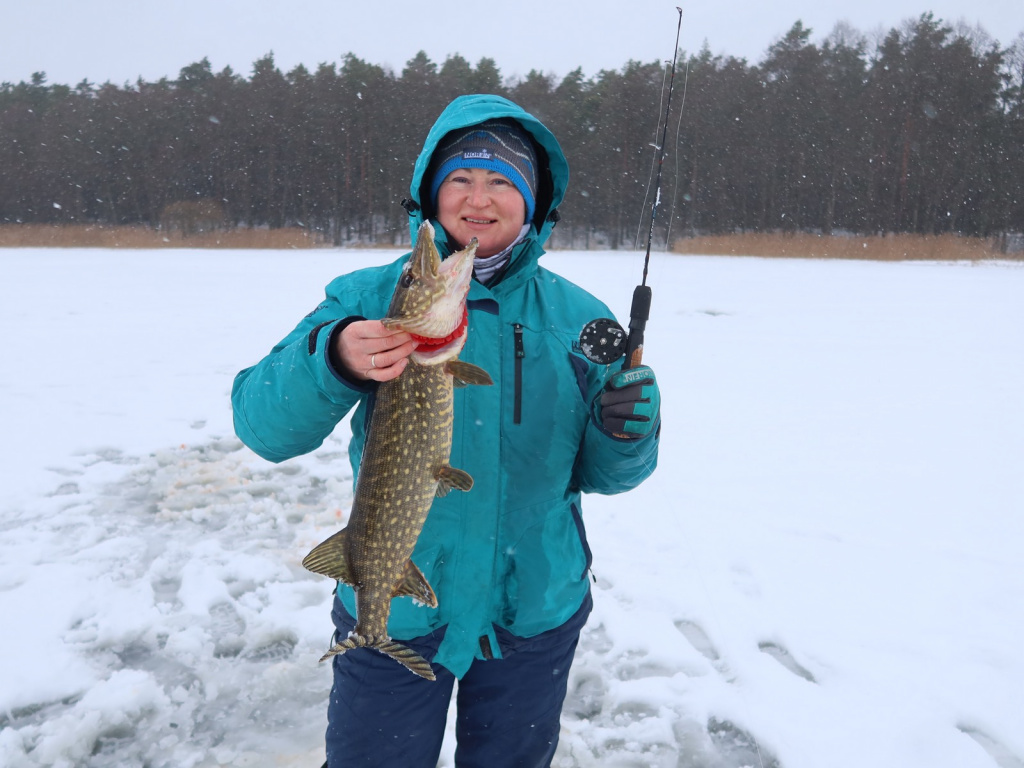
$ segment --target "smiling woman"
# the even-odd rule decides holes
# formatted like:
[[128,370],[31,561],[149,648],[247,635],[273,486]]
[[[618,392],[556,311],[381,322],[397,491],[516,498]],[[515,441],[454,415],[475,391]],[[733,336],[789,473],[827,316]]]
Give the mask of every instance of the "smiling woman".
[[[440,469],[425,474],[437,488],[421,485],[430,508],[410,554],[385,578],[372,574],[391,606],[374,638],[386,637],[416,653],[418,677],[393,659],[355,642],[364,640],[369,579],[353,578],[337,587],[332,614],[337,637],[326,739],[327,766],[393,764],[413,768],[436,767],[456,678],[457,765],[549,765],[559,740],[561,711],[579,633],[591,610],[590,553],[582,511],[582,493],[614,494],[635,488],[656,468],[660,420],[653,372],[643,367],[645,384],[616,390],[614,406],[608,403],[617,373],[578,354],[573,343],[589,319],[612,316],[605,303],[539,264],[568,181],[568,164],[556,138],[537,118],[498,95],[460,96],[445,109],[429,131],[413,170],[407,207],[416,253],[436,252],[447,264],[475,240],[479,246],[465,302],[467,326],[459,362],[487,371],[494,385],[460,388],[445,407],[451,432],[449,465],[473,480],[449,485]],[[396,385],[419,393],[420,366],[408,362],[419,340],[393,324],[388,299],[405,273],[406,256],[387,266],[340,275],[327,287],[327,297],[265,359],[237,375],[233,393],[236,430],[245,443],[269,460],[282,461],[316,449],[352,408],[349,451],[358,489],[371,474],[376,447],[388,438],[377,417]],[[425,609],[402,597],[406,573],[419,573],[437,599]],[[608,425],[623,406],[637,417],[622,435]],[[406,494],[406,475],[386,481]],[[413,422],[417,430],[428,427],[418,416]]]
[[437,202],[437,218],[442,225],[464,248],[474,236],[480,242],[477,251],[480,257],[494,256],[510,246],[520,235],[524,227],[526,208],[523,197],[509,179],[501,173],[475,168],[453,170],[441,184]]
[[450,132],[439,144],[428,172],[430,180],[430,201],[436,211],[437,219],[462,248],[475,236],[478,240],[478,258],[499,257],[487,262],[482,275],[479,263],[476,276],[485,283],[504,265],[510,248],[525,236],[536,209],[538,170],[537,153],[530,138],[520,125],[508,119],[496,119]]

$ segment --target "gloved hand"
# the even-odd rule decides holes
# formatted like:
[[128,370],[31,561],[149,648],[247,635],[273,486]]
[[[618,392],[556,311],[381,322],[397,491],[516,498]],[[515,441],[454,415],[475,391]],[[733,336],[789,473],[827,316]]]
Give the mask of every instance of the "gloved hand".
[[599,417],[604,428],[620,437],[641,438],[650,433],[656,423],[660,409],[660,394],[653,370],[649,366],[642,366],[619,371],[609,379],[599,399]]

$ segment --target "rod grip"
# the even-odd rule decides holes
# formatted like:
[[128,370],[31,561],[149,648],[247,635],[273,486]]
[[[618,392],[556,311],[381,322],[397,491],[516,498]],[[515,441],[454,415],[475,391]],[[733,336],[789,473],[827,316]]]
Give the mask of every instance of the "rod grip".
[[639,285],[634,289],[630,312],[629,332],[627,338],[623,369],[634,368],[642,364],[642,360],[644,341],[644,333],[647,321],[649,319],[652,296],[652,291],[650,287],[645,285]]

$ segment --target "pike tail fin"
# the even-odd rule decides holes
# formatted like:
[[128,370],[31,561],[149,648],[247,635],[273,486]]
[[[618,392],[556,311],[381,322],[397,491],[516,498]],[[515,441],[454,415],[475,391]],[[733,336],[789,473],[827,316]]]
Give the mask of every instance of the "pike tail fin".
[[354,648],[365,647],[373,648],[395,660],[417,675],[431,681],[436,679],[430,664],[421,656],[411,649],[388,638],[378,641],[352,633],[345,639],[333,646],[320,660],[321,662]]

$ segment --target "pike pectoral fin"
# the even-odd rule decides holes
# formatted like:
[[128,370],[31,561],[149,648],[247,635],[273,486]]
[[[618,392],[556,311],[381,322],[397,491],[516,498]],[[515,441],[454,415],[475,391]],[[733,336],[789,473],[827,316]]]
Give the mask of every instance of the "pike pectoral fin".
[[438,604],[434,591],[425,577],[417,566],[410,559],[406,564],[404,575],[393,596],[410,596],[415,600],[432,608],[436,608]]
[[430,664],[421,656],[411,649],[387,638],[380,642],[353,634],[333,646],[320,660],[321,662],[352,649],[362,647],[374,648],[397,661],[414,673],[430,681],[435,681],[435,676]]
[[312,572],[324,575],[350,585],[354,584],[345,555],[346,549],[347,529],[342,529],[314,548],[302,561],[302,565]]
[[449,360],[445,365],[446,372],[453,376],[454,380],[453,384],[457,387],[462,387],[470,385],[492,385],[493,381],[489,374],[481,368],[472,364],[456,360]]
[[437,472],[435,478],[438,483],[436,494],[437,497],[443,497],[447,495],[450,490],[454,489],[463,491],[467,491],[471,489],[473,485],[473,479],[467,472],[448,466],[443,466]]

